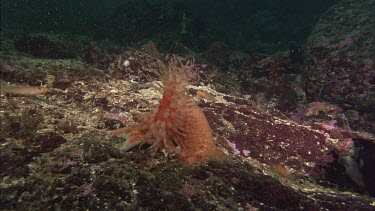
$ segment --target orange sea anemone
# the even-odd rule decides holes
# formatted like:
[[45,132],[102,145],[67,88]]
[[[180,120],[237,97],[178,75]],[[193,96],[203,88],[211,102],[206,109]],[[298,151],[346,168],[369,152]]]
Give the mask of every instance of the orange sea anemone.
[[164,95],[159,102],[158,108],[151,112],[141,116],[139,123],[124,130],[129,135],[129,139],[125,142],[122,148],[127,150],[137,145],[145,143],[150,144],[152,150],[164,150],[170,155],[176,155],[181,159],[189,163],[205,161],[212,158],[218,158],[222,156],[222,152],[218,151],[213,141],[211,129],[204,114],[187,93],[186,86],[194,74],[190,71],[195,63],[189,61],[184,64],[180,58],[172,58],[168,65],[165,65],[160,62],[159,71],[153,72],[158,75],[162,83],[157,86],[157,89]]

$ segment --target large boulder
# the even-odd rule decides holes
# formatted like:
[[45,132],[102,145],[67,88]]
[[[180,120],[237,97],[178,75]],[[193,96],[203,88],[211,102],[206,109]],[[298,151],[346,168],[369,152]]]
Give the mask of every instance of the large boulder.
[[315,27],[307,42],[305,59],[308,82],[307,83],[307,91],[309,98],[313,101],[317,101],[322,100],[336,103],[347,109],[354,109],[365,113],[370,111],[375,107],[374,85],[375,81],[374,70],[374,18],[373,14],[374,0],[361,1],[351,0],[342,0],[328,10],[321,18]]

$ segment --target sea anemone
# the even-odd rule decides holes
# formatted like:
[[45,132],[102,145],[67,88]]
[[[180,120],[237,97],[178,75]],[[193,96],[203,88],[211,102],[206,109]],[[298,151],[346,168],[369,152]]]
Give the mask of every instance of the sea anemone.
[[[179,58],[173,57],[167,66],[160,62],[158,71],[152,71],[160,78],[161,82],[155,87],[161,92],[163,96],[159,103],[158,107],[151,112],[141,115],[139,123],[122,131],[130,136],[121,148],[127,150],[137,145],[146,143],[151,145],[151,149],[156,151],[161,150],[165,151],[170,155],[176,155],[181,159],[189,163],[205,161],[212,158],[220,158],[222,153],[217,150],[212,138],[212,131],[204,114],[187,93],[186,86],[194,75],[192,69],[194,65],[194,61],[189,61],[185,63]],[[116,134],[123,133],[114,131],[112,134]]]

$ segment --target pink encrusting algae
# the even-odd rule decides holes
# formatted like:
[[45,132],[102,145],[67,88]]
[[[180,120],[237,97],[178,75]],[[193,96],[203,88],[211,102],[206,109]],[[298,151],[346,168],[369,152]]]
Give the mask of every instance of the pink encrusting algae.
[[151,149],[156,150],[164,150],[171,155],[175,154],[182,160],[188,163],[200,162],[222,157],[223,153],[217,149],[213,141],[211,129],[204,114],[187,93],[186,86],[192,77],[190,70],[194,62],[187,62],[185,65],[179,58],[173,58],[168,66],[160,63],[159,70],[154,73],[158,75],[162,82],[157,88],[163,95],[162,99],[159,102],[158,108],[149,113],[142,115],[138,124],[121,130],[111,132],[110,134],[115,135],[125,133],[129,135],[129,139],[123,144],[122,149],[127,150],[137,145],[146,143],[151,145]]

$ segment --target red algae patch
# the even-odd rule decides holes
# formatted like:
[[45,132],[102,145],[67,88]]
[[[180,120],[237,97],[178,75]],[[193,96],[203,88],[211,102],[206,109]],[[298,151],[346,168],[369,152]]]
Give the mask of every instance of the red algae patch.
[[175,155],[183,161],[189,163],[203,162],[212,159],[218,159],[224,156],[224,153],[218,150],[213,142],[211,129],[205,116],[199,107],[194,104],[185,87],[193,76],[192,69],[195,63],[189,61],[184,64],[180,59],[173,57],[167,66],[160,62],[159,67],[159,71],[153,71],[163,82],[156,87],[163,95],[157,108],[151,112],[142,115],[138,124],[125,129],[110,132],[111,135],[127,134],[128,138],[122,147],[123,150],[127,150],[137,145],[146,143],[151,145],[151,149],[156,151],[161,150],[165,151],[170,155]]

